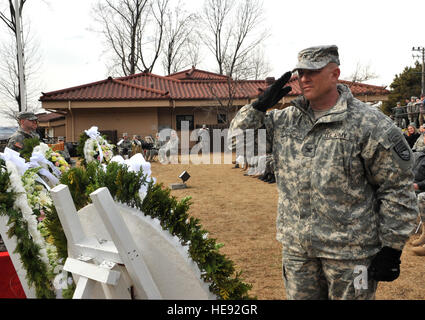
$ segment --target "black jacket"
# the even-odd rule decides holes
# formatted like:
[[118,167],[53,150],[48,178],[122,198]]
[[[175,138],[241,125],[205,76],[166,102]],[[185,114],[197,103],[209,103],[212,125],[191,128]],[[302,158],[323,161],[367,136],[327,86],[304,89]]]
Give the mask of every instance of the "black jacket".
[[410,147],[412,149],[417,139],[419,138],[420,134],[416,132],[415,133],[409,136],[406,134],[404,134],[404,136]]
[[414,153],[415,159],[413,169],[412,168],[414,175],[414,183],[418,184],[419,190],[420,191],[425,191],[425,153],[421,152],[416,152]]

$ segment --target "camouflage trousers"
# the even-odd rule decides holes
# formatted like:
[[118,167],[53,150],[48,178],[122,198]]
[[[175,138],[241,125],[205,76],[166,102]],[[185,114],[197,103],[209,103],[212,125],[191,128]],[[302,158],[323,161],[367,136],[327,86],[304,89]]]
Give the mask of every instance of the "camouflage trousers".
[[366,288],[355,284],[361,274],[356,267],[361,266],[368,267],[373,257],[357,260],[339,260],[323,258],[312,258],[292,253],[283,252],[283,276],[287,300],[374,300],[377,287],[377,282],[368,278]]

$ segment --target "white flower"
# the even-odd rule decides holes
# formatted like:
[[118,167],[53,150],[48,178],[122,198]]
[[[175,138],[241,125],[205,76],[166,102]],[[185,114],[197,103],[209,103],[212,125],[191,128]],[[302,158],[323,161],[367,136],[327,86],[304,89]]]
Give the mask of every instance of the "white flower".
[[[102,162],[110,163],[109,162],[111,159],[113,154],[112,150],[113,146],[108,143],[103,137],[97,135],[96,139],[92,138],[87,139],[84,146],[83,151],[86,162],[89,163],[96,160],[102,159]],[[100,159],[95,159],[94,156],[95,154],[99,154]]]
[[51,150],[49,146],[48,145],[44,143],[40,143],[40,145],[36,146],[33,150],[33,152],[37,152],[41,153],[46,156],[47,152],[50,150]]
[[40,192],[39,200],[39,204],[44,207],[45,207],[52,204],[52,201],[49,195],[44,191],[42,192]]
[[37,227],[37,219],[29,205],[26,191],[23,185],[21,178],[15,165],[10,161],[6,161],[6,165],[7,169],[10,174],[10,180],[13,192],[17,193],[17,197],[15,198],[14,208],[20,210],[22,214],[23,218],[27,223],[28,227],[28,231],[31,236],[33,240],[40,248],[40,252],[41,258],[44,263],[48,264],[49,262],[46,251],[45,242],[39,231]]

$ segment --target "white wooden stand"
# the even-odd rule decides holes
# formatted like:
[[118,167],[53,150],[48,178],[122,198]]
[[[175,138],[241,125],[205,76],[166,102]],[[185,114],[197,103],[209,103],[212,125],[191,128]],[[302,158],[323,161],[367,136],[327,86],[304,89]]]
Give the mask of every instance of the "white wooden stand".
[[70,272],[78,278],[77,285],[73,298],[89,298],[96,283],[100,283],[106,298],[122,299],[129,299],[134,297],[152,299],[161,299],[161,295],[143,258],[142,254],[136,245],[123,219],[120,215],[115,203],[107,188],[100,188],[90,195],[97,211],[109,234],[112,241],[105,240],[101,241],[95,238],[87,237],[84,232],[67,185],[59,185],[51,190],[51,195],[68,242],[69,256],[65,263],[64,270]]

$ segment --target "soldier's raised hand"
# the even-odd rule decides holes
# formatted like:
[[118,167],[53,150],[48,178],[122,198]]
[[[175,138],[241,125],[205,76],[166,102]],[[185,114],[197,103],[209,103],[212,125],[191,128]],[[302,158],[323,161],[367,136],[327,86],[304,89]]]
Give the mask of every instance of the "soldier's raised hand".
[[264,91],[259,97],[259,98],[252,103],[252,106],[259,111],[266,112],[267,109],[273,107],[277,103],[293,89],[289,86],[283,87],[290,80],[292,73],[289,71],[283,75],[273,84]]

